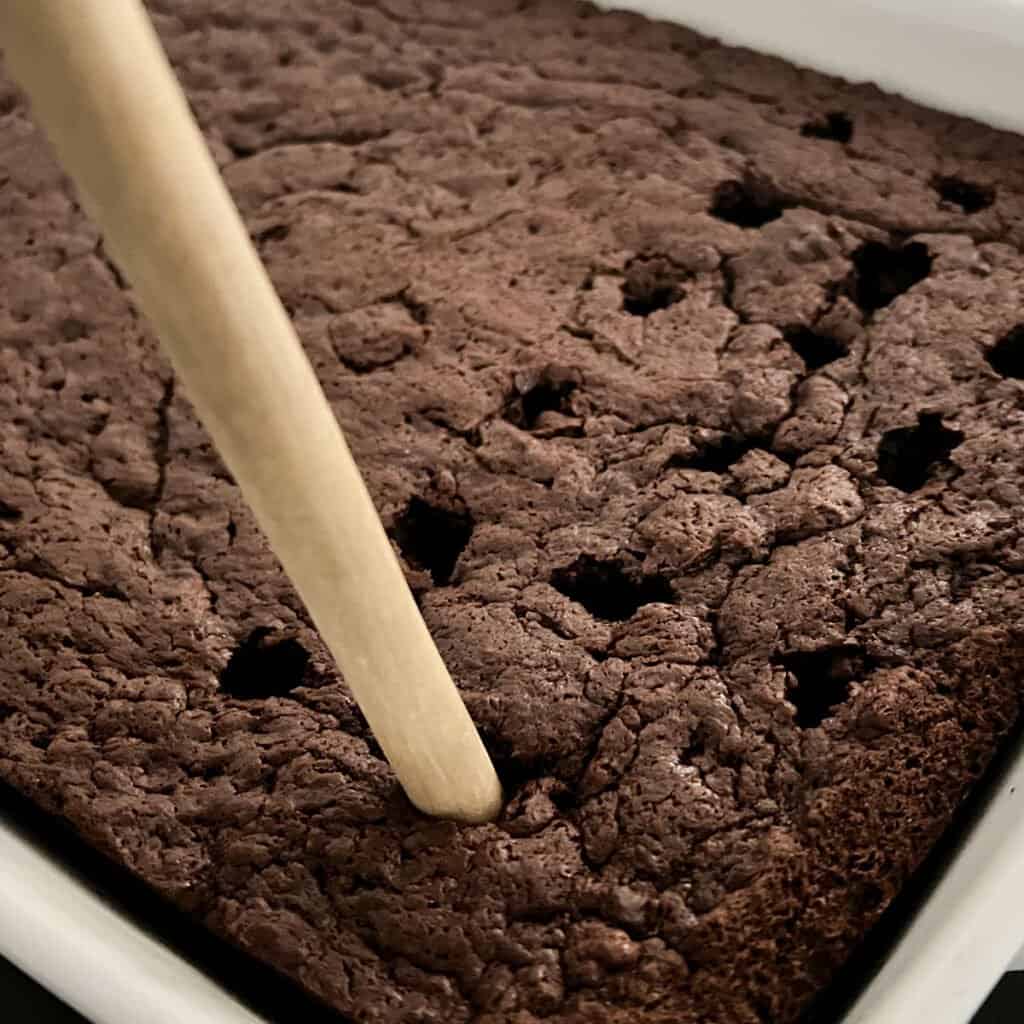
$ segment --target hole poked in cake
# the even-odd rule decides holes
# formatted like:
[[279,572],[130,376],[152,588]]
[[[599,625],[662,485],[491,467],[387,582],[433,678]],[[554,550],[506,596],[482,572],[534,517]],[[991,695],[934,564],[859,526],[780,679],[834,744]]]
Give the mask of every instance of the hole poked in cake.
[[800,133],[804,136],[846,144],[850,142],[853,136],[854,126],[852,119],[843,112],[833,111],[807,122],[801,126]]
[[553,775],[557,761],[550,759],[527,758],[507,754],[500,748],[496,749],[485,739],[505,796],[505,805],[502,817],[504,827],[513,834],[536,834],[559,815],[575,810],[578,805],[578,798],[564,783]]
[[848,345],[821,328],[792,327],[783,329],[783,336],[785,340],[801,358],[808,370],[814,371],[849,354]]
[[551,364],[538,370],[525,371],[516,375],[514,381],[514,392],[505,405],[504,417],[507,421],[524,430],[533,431],[547,424],[546,413],[555,413],[562,417],[572,417],[574,413],[571,402],[572,396],[581,383],[581,375],[576,370]]
[[569,599],[581,605],[594,617],[607,621],[624,621],[629,619],[644,605],[655,603],[674,603],[674,593],[667,579],[657,575],[645,575],[638,569],[617,560],[601,560],[589,555],[582,555],[568,566],[554,570],[550,579],[551,585]]
[[660,256],[638,256],[627,262],[624,282],[622,286],[623,301],[622,307],[625,312],[633,316],[646,317],[655,312],[669,308],[685,296],[685,290],[682,285],[682,273],[667,259]]
[[14,522],[22,519],[22,513],[19,509],[0,498],[0,521]]
[[451,580],[459,558],[472,536],[474,523],[469,511],[459,503],[448,505],[433,504],[415,495],[405,509],[395,520],[392,535],[406,560],[412,567],[428,572],[435,586],[446,586]]
[[64,318],[59,325],[59,330],[61,338],[66,341],[71,342],[79,340],[88,335],[89,331],[87,325],[77,318]]
[[878,475],[887,483],[907,493],[918,490],[927,482],[936,466],[947,462],[953,450],[964,441],[964,433],[943,426],[940,414],[935,413],[921,413],[916,426],[890,429],[883,434],[878,447],[877,460]]
[[995,189],[990,186],[970,182],[957,176],[945,176],[937,175],[931,180],[932,187],[938,194],[942,201],[958,207],[966,214],[974,214],[992,205],[995,199]]
[[289,636],[283,636],[270,628],[260,627],[251,632],[236,648],[220,676],[220,689],[231,696],[244,699],[263,699],[276,696],[284,696],[303,684],[309,662],[309,654],[299,641]]
[[787,205],[770,186],[749,176],[742,181],[734,180],[721,183],[715,190],[708,212],[718,219],[746,228],[758,228],[781,217]]
[[751,451],[767,446],[771,440],[769,435],[762,435],[751,437],[724,434],[719,437],[698,443],[698,451],[691,455],[677,453],[670,456],[664,465],[664,469],[683,469],[717,473],[724,473]]
[[852,255],[853,273],[850,288],[852,298],[860,308],[869,313],[889,305],[892,301],[928,276],[932,266],[932,257],[923,243],[916,242],[898,246],[892,246],[873,241],[861,245]]
[[1024,324],[1019,324],[1003,335],[987,353],[985,358],[992,368],[1003,377],[1015,379],[1024,379]]
[[787,698],[794,708],[796,725],[804,729],[817,727],[834,713],[849,697],[850,683],[864,673],[866,660],[862,649],[854,645],[838,645],[814,651],[785,653],[778,659],[790,676],[787,688]]

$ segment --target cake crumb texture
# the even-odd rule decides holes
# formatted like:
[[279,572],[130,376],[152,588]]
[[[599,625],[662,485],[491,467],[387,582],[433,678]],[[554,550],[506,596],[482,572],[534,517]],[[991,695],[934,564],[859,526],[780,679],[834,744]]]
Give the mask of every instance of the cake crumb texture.
[[407,805],[362,718],[164,360],[144,320],[12,86],[0,91],[0,775],[183,909],[359,1024],[793,1024],[927,854],[1017,716],[1021,697],[1024,446],[1024,141],[668,26],[567,1],[153,0],[149,7],[219,164],[352,446],[430,627],[499,768],[509,799],[498,823],[471,828],[422,818]]

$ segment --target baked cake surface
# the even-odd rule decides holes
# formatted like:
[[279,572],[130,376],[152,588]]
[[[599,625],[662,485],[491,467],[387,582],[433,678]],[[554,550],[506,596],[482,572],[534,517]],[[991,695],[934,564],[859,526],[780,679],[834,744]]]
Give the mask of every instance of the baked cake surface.
[[203,127],[366,476],[434,635],[498,764],[510,797],[500,822],[475,828],[422,819],[405,802],[365,725],[13,88],[0,96],[0,775],[198,919],[358,1022],[642,1022],[732,1024],[795,1022],[920,862],[1018,714],[1024,451],[1024,143],[1019,139],[671,28],[565,1],[154,0],[150,8]]

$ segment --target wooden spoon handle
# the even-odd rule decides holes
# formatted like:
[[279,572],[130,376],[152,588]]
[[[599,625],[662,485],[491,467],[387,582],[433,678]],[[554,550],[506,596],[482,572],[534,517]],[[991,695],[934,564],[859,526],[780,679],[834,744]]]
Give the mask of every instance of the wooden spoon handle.
[[490,820],[498,811],[502,795],[494,768],[419,613],[361,477],[313,371],[232,202],[139,0],[2,0],[0,26],[8,66],[29,95],[33,107],[160,338],[197,411],[331,651],[409,798],[426,813],[469,821]]

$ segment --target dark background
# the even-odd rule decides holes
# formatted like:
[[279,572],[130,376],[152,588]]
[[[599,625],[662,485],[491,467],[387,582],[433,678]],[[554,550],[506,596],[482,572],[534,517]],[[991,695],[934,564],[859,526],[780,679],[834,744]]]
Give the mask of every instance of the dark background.
[[[6,1024],[86,1024],[85,1019],[65,1006],[0,957],[0,1006],[7,1006],[2,1016]],[[1001,983],[971,1024],[1019,1024],[1024,1018],[1024,972],[1005,975]]]

